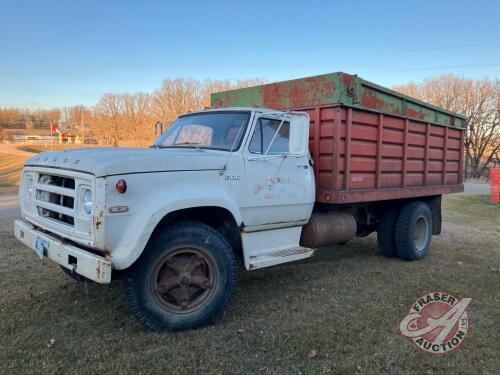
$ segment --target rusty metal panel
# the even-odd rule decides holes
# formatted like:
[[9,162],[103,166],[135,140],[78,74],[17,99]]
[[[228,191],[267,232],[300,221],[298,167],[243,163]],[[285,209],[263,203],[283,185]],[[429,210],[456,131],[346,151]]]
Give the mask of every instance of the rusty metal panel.
[[335,89],[338,87],[338,73],[317,76],[245,88],[215,93],[211,94],[211,106],[215,108],[225,107],[248,106],[263,107],[277,109],[286,108],[307,107],[325,104],[336,103],[339,101],[339,90]]
[[253,106],[280,109],[292,109],[316,106],[341,104],[345,106],[427,122],[457,128],[464,128],[466,118],[462,115],[445,110],[367,81],[355,75],[338,72],[328,74],[298,79],[215,93],[211,97],[211,105],[215,108],[241,106]]

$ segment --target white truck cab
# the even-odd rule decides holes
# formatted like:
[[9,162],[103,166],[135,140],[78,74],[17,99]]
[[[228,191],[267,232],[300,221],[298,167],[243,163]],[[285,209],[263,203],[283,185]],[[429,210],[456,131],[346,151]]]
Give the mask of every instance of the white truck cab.
[[25,162],[19,195],[23,220],[15,221],[15,236],[42,257],[46,256],[62,266],[66,271],[100,283],[110,283],[113,270],[125,270],[125,286],[127,299],[132,312],[145,324],[154,330],[189,328],[208,323],[220,315],[234,288],[237,259],[248,270],[304,258],[312,255],[315,250],[299,245],[303,227],[310,219],[315,199],[315,182],[308,147],[309,119],[307,114],[246,107],[201,111],[180,116],[148,149],[126,148],[89,148],[39,153]]

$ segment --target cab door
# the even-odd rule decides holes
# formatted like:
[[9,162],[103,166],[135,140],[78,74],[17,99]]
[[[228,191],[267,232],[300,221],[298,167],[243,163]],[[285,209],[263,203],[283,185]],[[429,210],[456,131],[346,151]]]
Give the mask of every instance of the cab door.
[[246,230],[256,230],[269,228],[302,225],[309,219],[314,202],[315,194],[314,178],[307,146],[309,120],[306,114],[288,117],[277,117],[263,114],[256,117],[246,146],[243,153],[245,166],[245,186],[244,203],[242,209],[244,223]]

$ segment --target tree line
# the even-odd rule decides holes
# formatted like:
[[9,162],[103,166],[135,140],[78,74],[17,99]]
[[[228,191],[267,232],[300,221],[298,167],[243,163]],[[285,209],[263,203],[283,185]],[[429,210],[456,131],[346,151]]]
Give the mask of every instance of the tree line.
[[[154,124],[158,121],[174,120],[181,114],[210,107],[210,93],[261,84],[265,81],[257,78],[233,82],[226,80],[201,80],[179,78],[164,80],[160,88],[149,93],[140,92],[132,93],[105,93],[94,106],[78,106],[41,110],[9,108],[0,109],[0,128],[22,128],[27,127],[48,129],[51,122],[58,121],[62,130],[75,131],[81,138],[96,140],[100,145],[111,146],[145,146],[150,144],[155,136]],[[424,80],[421,84],[413,83],[394,87],[395,90],[455,112],[465,114],[468,118],[465,141],[466,174],[476,178],[485,173],[488,167],[500,158],[500,81],[487,78],[479,79],[469,79],[452,75],[445,75]]]
[[60,117],[61,112],[59,108],[47,109],[49,110],[41,109],[32,109],[10,108],[0,108],[0,129],[16,129],[23,128],[46,129],[52,121],[58,121]]
[[38,109],[0,108],[0,128],[49,129],[52,122],[57,123],[60,130],[73,132],[84,139],[97,141],[98,144],[106,146],[145,146],[150,144],[155,136],[155,125],[157,121],[175,120],[179,115],[191,111],[199,110],[210,106],[210,93],[215,92],[262,84],[265,80],[257,78],[237,81],[221,80],[199,80],[182,78],[164,80],[160,88],[150,93],[139,92],[133,93],[105,93],[95,105],[91,106],[80,105],[46,110]]

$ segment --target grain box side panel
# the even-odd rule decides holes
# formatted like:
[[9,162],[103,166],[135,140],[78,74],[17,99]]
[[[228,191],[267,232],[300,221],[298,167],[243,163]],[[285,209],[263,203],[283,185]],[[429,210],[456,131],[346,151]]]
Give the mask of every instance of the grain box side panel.
[[[405,195],[404,191],[413,196],[436,194],[460,190],[462,171],[462,155],[461,146],[463,139],[462,130],[409,119],[342,106],[325,106],[313,108],[299,109],[308,113],[311,121],[309,143],[316,178],[317,192],[317,201],[325,203],[342,203],[364,201],[367,196],[376,197],[371,199],[398,199]],[[359,195],[365,191],[367,195]]]
[[376,189],[377,156],[378,114],[365,112],[350,108],[343,110],[346,114],[345,126],[343,126],[340,136],[340,157],[342,188],[346,191],[362,189]]

